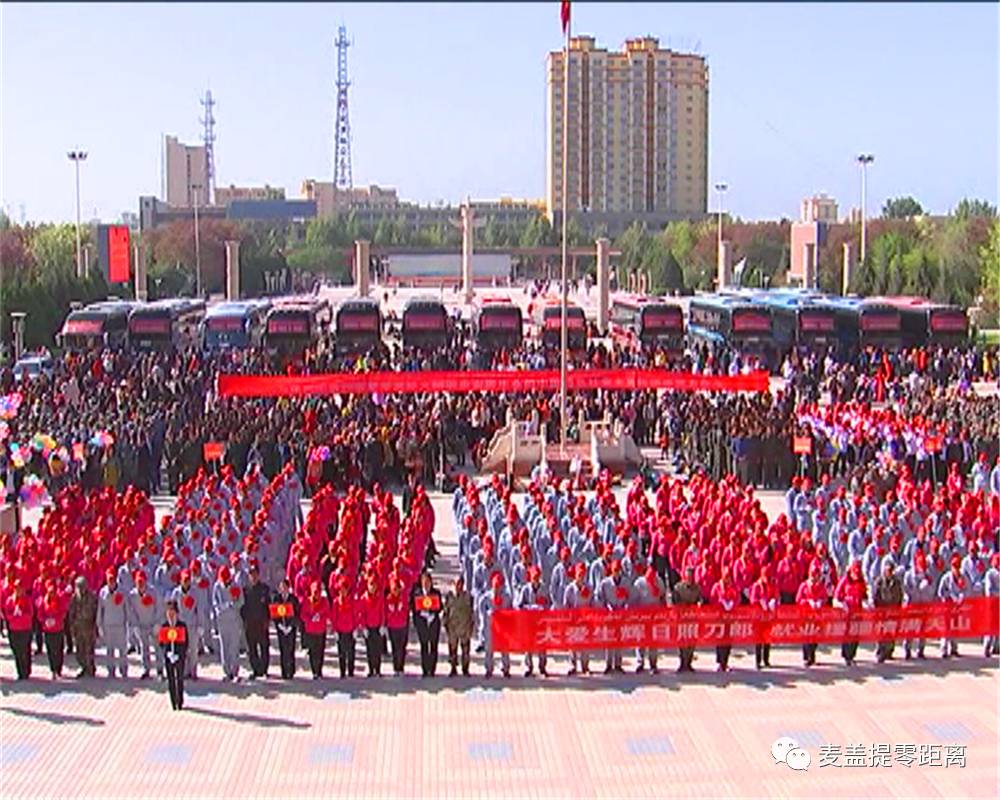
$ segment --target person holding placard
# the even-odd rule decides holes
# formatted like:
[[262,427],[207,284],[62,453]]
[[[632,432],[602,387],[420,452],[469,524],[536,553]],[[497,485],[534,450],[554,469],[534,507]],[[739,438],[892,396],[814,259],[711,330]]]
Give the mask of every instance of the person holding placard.
[[158,638],[166,670],[169,694],[173,710],[182,710],[184,701],[184,680],[185,662],[188,649],[187,625],[179,619],[177,602],[169,599],[165,606],[165,623],[160,627]]

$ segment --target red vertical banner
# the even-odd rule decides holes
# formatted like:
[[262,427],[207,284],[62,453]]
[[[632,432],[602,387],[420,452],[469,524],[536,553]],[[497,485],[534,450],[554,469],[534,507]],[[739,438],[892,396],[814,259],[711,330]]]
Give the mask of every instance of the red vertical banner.
[[108,283],[113,284],[130,282],[130,245],[129,228],[124,225],[109,226],[107,230],[108,242]]

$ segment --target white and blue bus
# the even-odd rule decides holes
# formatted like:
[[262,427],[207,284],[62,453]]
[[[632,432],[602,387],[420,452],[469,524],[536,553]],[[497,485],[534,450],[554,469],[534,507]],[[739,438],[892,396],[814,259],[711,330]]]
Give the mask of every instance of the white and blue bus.
[[262,300],[226,302],[213,306],[206,311],[202,328],[202,345],[207,350],[252,348],[260,346],[263,342],[267,315],[270,303]]
[[718,348],[728,347],[748,355],[754,355],[768,363],[772,362],[777,350],[773,333],[771,312],[768,308],[754,302],[750,297],[727,295],[703,295],[690,300],[687,331],[691,344],[709,344]]
[[752,296],[753,302],[770,310],[773,337],[776,347],[780,353],[784,354],[794,347],[818,348],[837,345],[836,316],[833,310],[820,304],[817,295],[795,290],[779,290],[755,292]]

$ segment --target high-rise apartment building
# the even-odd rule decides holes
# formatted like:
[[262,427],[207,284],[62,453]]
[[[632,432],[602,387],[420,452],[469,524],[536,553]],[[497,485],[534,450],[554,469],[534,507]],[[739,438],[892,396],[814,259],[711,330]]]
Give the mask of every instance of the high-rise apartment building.
[[199,205],[207,205],[209,196],[207,149],[202,145],[186,145],[178,141],[176,137],[167,135],[164,139],[163,198],[170,206],[190,207],[194,205],[196,191]]
[[[571,212],[594,212],[598,214],[700,216],[707,211],[708,71],[704,57],[660,48],[657,38],[647,37],[627,40],[621,53],[598,48],[592,36],[572,37],[569,50],[568,203]],[[551,218],[562,206],[562,180],[564,52],[550,52],[547,61],[547,161],[546,206]]]

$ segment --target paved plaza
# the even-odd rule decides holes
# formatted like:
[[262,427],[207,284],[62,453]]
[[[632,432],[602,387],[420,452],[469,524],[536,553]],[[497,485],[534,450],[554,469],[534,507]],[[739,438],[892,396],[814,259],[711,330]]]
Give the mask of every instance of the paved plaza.
[[[664,674],[567,677],[565,659],[554,659],[555,677],[523,679],[520,657],[514,659],[514,678],[484,681],[478,659],[469,678],[421,677],[413,633],[406,677],[339,681],[332,641],[322,682],[312,681],[302,654],[297,679],[226,685],[215,662],[201,670],[201,680],[188,684],[185,711],[172,713],[163,683],[97,680],[51,682],[43,656],[35,656],[33,680],[15,686],[9,648],[2,647],[3,698],[0,707],[0,797],[108,798],[374,796],[611,797],[656,796],[933,797],[993,797],[997,795],[997,668],[970,642],[959,660],[895,661],[877,668],[870,647],[863,647],[859,666],[845,670],[835,648],[820,649],[820,667],[805,671],[796,648],[775,649],[771,671],[754,671],[752,652],[737,651],[729,675],[716,674],[712,650],[700,650],[695,674],[676,676],[676,654],[663,656]],[[435,497],[442,577],[454,570],[455,545],[446,498]],[[810,753],[811,766],[802,772],[774,762],[770,745],[786,735]],[[889,766],[870,766],[873,745],[890,745]],[[821,766],[821,748],[832,745],[842,750],[836,766]],[[944,765],[949,746],[964,748],[965,766]],[[845,766],[851,746],[863,745],[865,766]],[[915,761],[908,767],[896,759],[896,748],[915,745]],[[776,513],[778,497],[767,498],[768,512]],[[68,656],[66,674],[75,674],[75,660]],[[278,671],[272,647],[272,675]],[[170,503],[157,501],[161,514]]]

